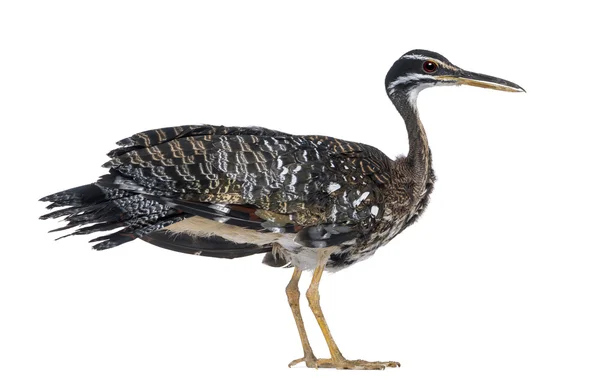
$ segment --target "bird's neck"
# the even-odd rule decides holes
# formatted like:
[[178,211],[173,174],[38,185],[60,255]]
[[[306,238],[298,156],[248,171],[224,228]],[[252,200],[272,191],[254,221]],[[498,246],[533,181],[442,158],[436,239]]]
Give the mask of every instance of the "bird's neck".
[[[406,160],[413,170],[416,175],[421,175],[425,181],[431,168],[431,154],[426,133],[418,115],[416,108],[407,97],[400,96],[398,97],[392,97],[392,101],[403,118],[406,126],[409,142],[409,151]],[[416,102],[417,99],[412,100]]]

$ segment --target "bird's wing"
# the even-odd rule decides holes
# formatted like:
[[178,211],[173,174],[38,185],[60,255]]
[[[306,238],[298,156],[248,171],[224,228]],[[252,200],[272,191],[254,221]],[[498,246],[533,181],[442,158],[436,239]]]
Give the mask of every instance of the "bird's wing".
[[249,228],[298,232],[297,242],[309,245],[332,245],[341,240],[348,240],[357,234],[369,229],[376,218],[381,217],[382,187],[389,183],[390,160],[385,154],[370,146],[322,136],[297,136],[257,127],[240,128],[202,125],[159,129],[139,133],[118,143],[121,147],[109,153],[111,160],[105,164],[118,177],[114,182],[122,189],[139,193],[190,214],[206,217],[219,218],[221,222],[238,225]]

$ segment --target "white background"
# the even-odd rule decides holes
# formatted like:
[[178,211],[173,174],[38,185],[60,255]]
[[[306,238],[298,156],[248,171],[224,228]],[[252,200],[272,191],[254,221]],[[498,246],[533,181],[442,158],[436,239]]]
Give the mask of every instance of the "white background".
[[[113,2],[15,2],[0,5],[0,125],[2,129],[2,249],[0,257],[0,379],[159,379],[376,377],[414,379],[596,379],[600,377],[599,277],[598,76],[597,12],[574,0],[568,6],[534,5],[524,2],[481,3],[424,1],[362,2],[302,2],[302,7],[280,2]],[[342,352],[349,358],[401,361],[403,367],[379,373],[349,373],[285,367],[302,352],[284,290],[292,271],[262,266],[258,257],[229,261],[183,255],[136,242],[105,252],[92,251],[84,236],[55,242],[46,231],[59,226],[58,222],[36,220],[45,211],[38,197],[93,181],[105,171],[100,166],[117,140],[143,130],[186,124],[257,125],[298,134],[324,134],[375,145],[391,156],[408,151],[403,123],[384,93],[383,79],[390,65],[405,52],[416,47],[437,51],[462,68],[510,79],[528,90],[522,95],[466,87],[425,90],[419,100],[420,114],[429,134],[438,180],[429,209],[421,220],[369,260],[337,274],[323,277],[322,305]],[[308,334],[318,355],[327,356],[326,346],[303,298]]]

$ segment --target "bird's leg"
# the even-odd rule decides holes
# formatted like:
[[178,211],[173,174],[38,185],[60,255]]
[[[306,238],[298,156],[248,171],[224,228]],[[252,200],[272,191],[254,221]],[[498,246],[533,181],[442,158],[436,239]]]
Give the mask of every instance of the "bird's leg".
[[295,267],[292,277],[286,288],[286,292],[289,304],[297,326],[301,341],[305,357],[291,361],[288,366],[291,367],[301,362],[305,362],[308,367],[315,367],[317,358],[314,355],[308,339],[301,314],[299,305],[300,293],[298,286],[299,280],[301,276],[301,270]]
[[343,356],[333,338],[322,311],[320,304],[320,297],[318,289],[322,275],[329,258],[331,251],[324,249],[319,252],[318,264],[314,272],[312,280],[306,294],[308,299],[309,305],[323,333],[331,354],[331,359],[317,359],[316,364],[314,368],[328,368],[364,370],[383,369],[387,367],[399,367],[400,363],[392,361],[386,362],[372,362],[361,360],[348,360]]

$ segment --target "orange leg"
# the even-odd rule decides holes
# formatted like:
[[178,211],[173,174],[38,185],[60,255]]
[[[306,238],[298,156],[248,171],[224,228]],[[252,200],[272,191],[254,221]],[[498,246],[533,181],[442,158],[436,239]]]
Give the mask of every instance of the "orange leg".
[[376,361],[372,362],[363,360],[348,360],[343,356],[333,338],[322,311],[320,304],[320,297],[318,289],[321,278],[331,252],[327,250],[321,250],[319,254],[319,261],[317,267],[314,272],[312,280],[306,294],[308,299],[309,305],[319,325],[327,343],[331,355],[331,359],[317,359],[315,365],[306,361],[307,366],[315,368],[335,368],[339,369],[376,370],[384,369],[387,367],[399,367],[400,363],[393,361],[383,361],[385,362]]
[[314,367],[317,359],[314,355],[308,339],[301,314],[299,305],[300,293],[298,286],[299,281],[302,272],[298,268],[294,268],[293,276],[286,288],[286,293],[288,297],[288,301],[298,329],[304,353],[304,357],[291,361],[288,366],[291,367],[301,362],[305,362],[308,367]]

